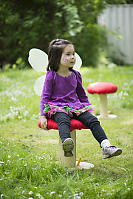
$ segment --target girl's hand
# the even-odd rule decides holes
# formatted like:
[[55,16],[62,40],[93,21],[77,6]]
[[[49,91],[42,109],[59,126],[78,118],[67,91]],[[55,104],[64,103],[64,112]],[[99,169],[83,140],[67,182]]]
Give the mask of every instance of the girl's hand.
[[45,130],[47,130],[47,118],[45,116],[41,116],[41,128]]

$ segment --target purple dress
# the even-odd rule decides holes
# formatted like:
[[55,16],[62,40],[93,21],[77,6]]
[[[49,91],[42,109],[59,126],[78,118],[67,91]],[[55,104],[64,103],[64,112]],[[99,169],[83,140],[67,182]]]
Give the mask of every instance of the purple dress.
[[70,116],[74,115],[71,113],[76,112],[74,113],[79,114],[85,111],[91,111],[94,109],[93,108],[89,101],[84,89],[82,85],[82,81],[80,73],[77,71],[73,70],[70,76],[66,77],[64,77],[55,72],[51,70],[47,72],[42,92],[40,103],[40,115],[44,115],[50,117],[57,112],[64,112]]

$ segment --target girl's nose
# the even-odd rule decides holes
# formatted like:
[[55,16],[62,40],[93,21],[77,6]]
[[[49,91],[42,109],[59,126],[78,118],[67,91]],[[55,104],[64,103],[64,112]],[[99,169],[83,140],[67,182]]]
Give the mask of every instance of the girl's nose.
[[72,55],[71,58],[74,59],[75,59],[75,55]]

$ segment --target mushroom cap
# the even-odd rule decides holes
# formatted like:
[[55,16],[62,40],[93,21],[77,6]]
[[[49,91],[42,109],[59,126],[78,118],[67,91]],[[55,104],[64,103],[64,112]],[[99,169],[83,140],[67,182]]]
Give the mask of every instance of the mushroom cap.
[[104,94],[115,93],[117,90],[117,86],[112,83],[108,82],[95,82],[97,83],[92,83],[88,85],[87,89],[88,93],[95,94],[95,93],[100,94]]

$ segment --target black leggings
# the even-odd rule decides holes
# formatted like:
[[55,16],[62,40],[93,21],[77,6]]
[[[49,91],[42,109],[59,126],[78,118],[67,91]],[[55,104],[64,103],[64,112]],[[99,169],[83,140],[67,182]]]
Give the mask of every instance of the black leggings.
[[103,129],[100,124],[100,123],[96,117],[89,112],[85,111],[87,112],[82,113],[79,115],[78,116],[74,113],[73,112],[73,117],[71,117],[65,113],[63,112],[58,112],[52,116],[52,119],[56,121],[58,126],[60,137],[63,143],[66,138],[70,138],[70,123],[71,119],[75,119],[80,121],[89,129],[90,129],[93,135],[97,141],[98,141],[100,145],[102,141],[107,138]]

